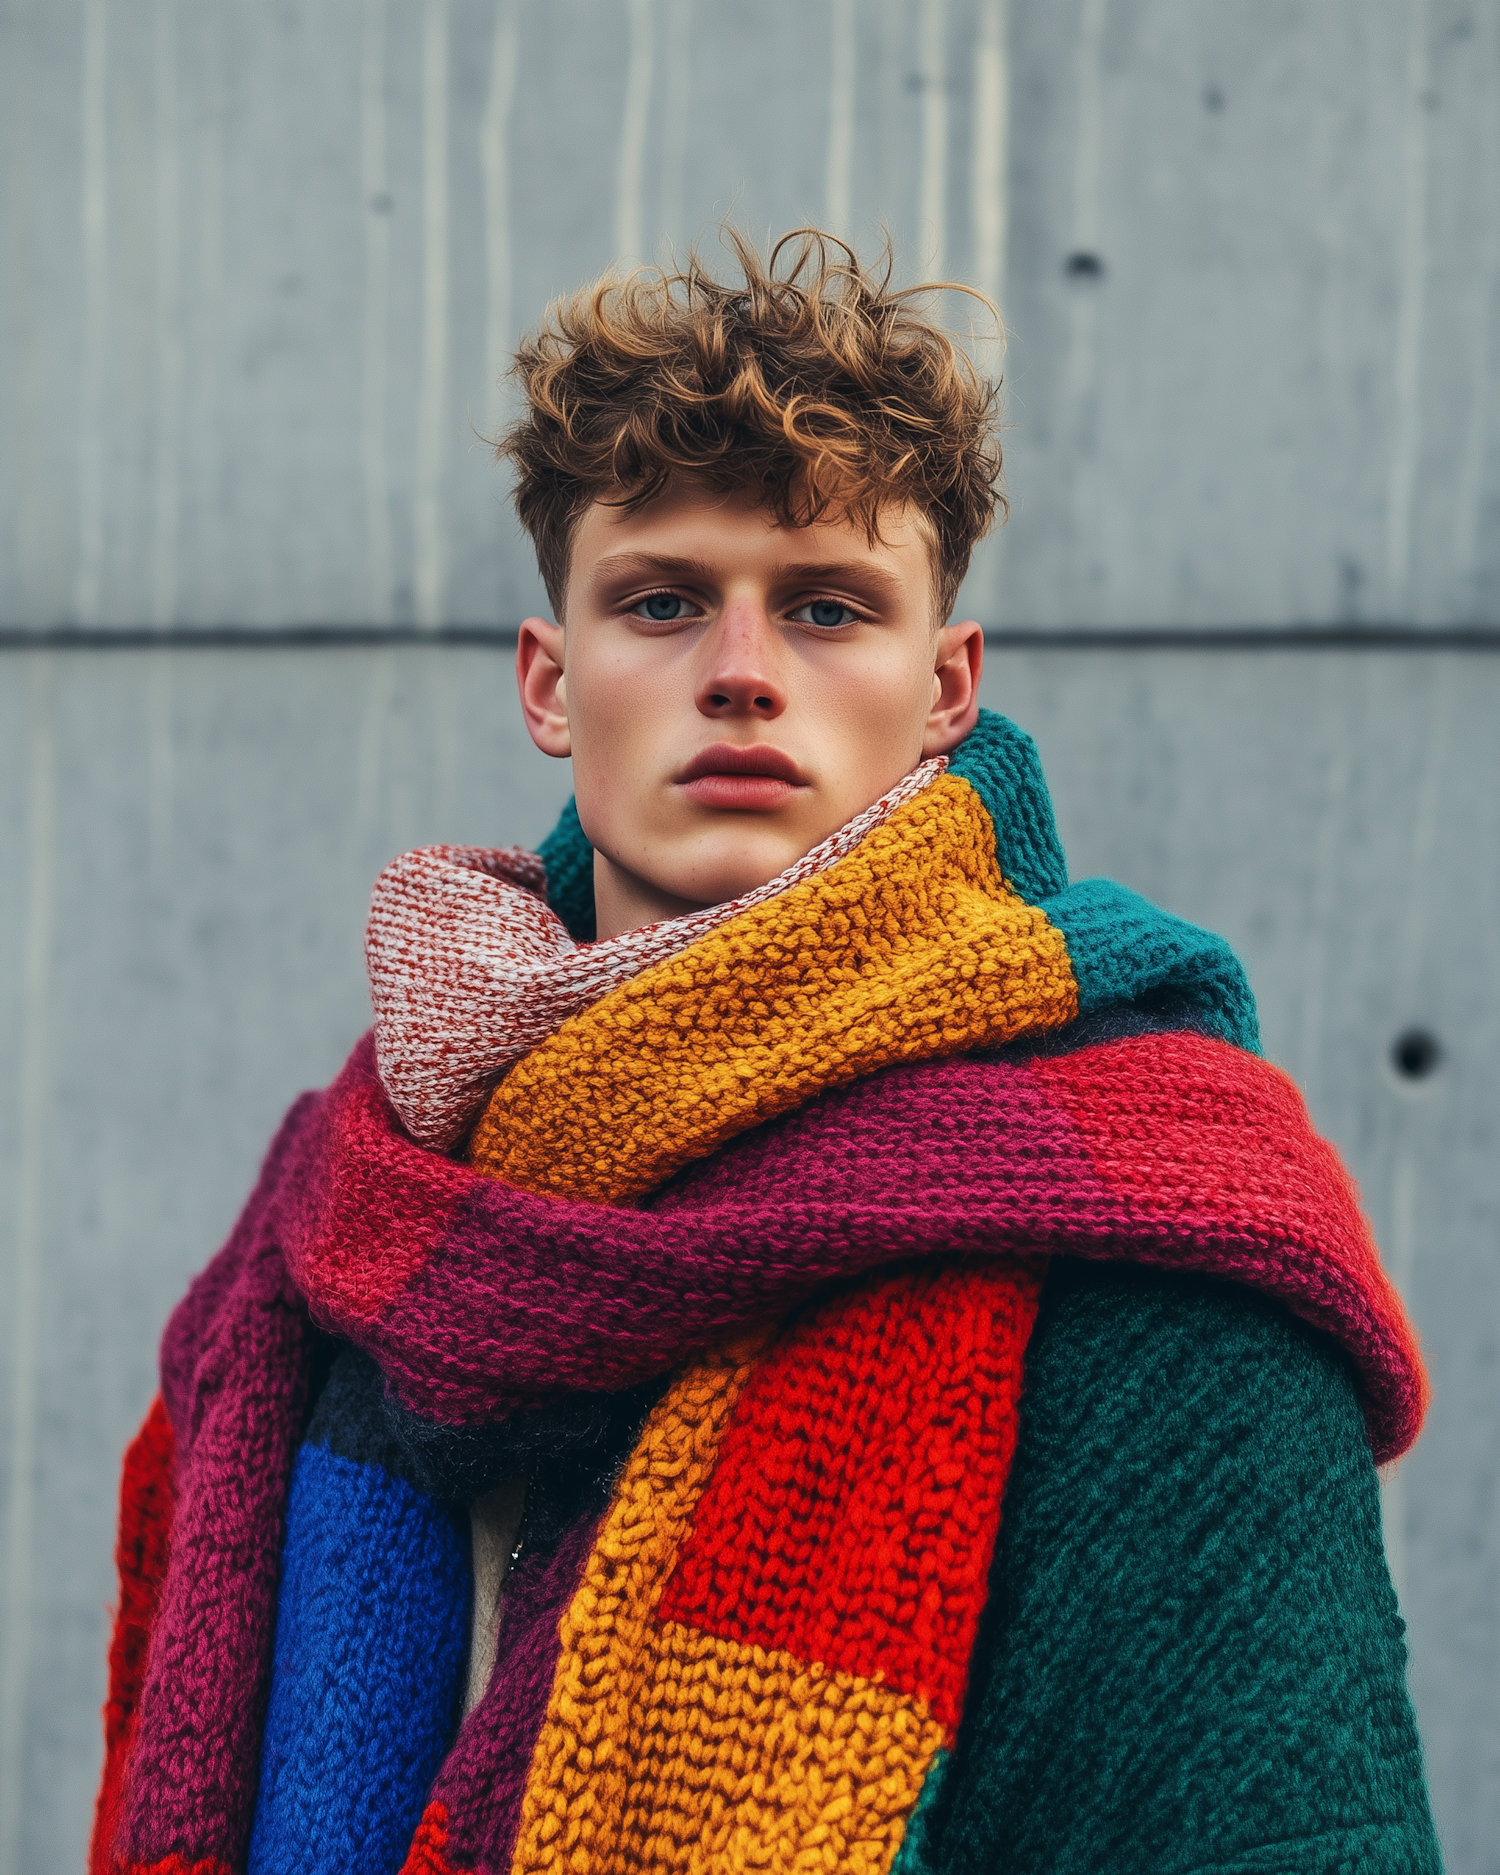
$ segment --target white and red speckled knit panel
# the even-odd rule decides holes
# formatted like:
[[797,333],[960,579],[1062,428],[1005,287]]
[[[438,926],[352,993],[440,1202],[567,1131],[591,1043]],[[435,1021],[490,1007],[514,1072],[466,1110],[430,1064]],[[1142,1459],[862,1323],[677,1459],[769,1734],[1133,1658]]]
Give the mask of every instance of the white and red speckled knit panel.
[[545,871],[539,856],[522,848],[491,849],[438,845],[408,851],[383,868],[373,888],[365,945],[380,1078],[405,1128],[423,1146],[446,1150],[458,1143],[506,1067],[615,987],[679,952],[730,919],[784,892],[845,857],[877,826],[931,784],[948,765],[945,757],[922,762],[897,785],[771,881],[738,899],[591,944],[577,944],[544,901]]

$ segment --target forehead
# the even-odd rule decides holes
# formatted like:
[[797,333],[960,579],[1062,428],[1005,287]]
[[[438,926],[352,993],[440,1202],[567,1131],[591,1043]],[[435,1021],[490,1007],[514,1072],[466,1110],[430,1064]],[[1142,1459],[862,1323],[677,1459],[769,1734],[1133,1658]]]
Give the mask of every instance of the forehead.
[[927,584],[932,576],[932,529],[919,511],[894,507],[880,511],[875,539],[862,521],[837,513],[805,527],[785,527],[749,493],[722,494],[695,488],[671,489],[636,512],[598,499],[581,516],[573,539],[568,582],[611,576],[611,568],[646,559],[678,562],[718,576],[753,573],[776,578],[797,569],[865,567],[893,581]]

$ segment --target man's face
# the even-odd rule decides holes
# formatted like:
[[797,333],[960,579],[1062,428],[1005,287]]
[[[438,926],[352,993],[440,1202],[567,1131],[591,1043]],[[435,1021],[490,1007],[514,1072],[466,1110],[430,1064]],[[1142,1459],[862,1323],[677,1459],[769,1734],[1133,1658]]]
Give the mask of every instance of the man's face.
[[691,488],[668,493],[637,514],[596,503],[584,515],[575,535],[566,600],[566,628],[534,618],[521,628],[517,670],[529,731],[546,753],[572,757],[578,814],[596,853],[595,891],[601,937],[738,896],[771,879],[874,801],[925,757],[955,748],[977,717],[982,634],[974,622],[933,630],[933,561],[921,522],[907,513],[886,513],[873,546],[862,525],[841,519],[786,530],[746,498],[719,498]]

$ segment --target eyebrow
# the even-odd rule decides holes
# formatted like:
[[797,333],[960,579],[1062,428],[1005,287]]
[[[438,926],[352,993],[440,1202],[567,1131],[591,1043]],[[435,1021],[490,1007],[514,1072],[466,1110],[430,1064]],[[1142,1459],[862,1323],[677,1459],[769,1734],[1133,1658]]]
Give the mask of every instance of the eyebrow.
[[778,564],[774,571],[777,584],[795,579],[808,584],[844,584],[877,588],[887,598],[896,596],[901,583],[894,575],[865,561],[841,562],[786,562]]
[[594,564],[594,577],[608,580],[656,576],[713,580],[714,574],[706,563],[690,558],[634,552],[606,556]]
[[[795,581],[806,584],[842,584],[875,588],[887,601],[898,593],[900,582],[887,571],[862,561],[802,562],[790,561],[777,563],[772,570],[773,583],[780,585]],[[625,552],[604,557],[594,564],[594,578],[606,581],[628,578],[674,578],[716,583],[720,575],[705,562],[691,557],[661,555],[641,552]]]

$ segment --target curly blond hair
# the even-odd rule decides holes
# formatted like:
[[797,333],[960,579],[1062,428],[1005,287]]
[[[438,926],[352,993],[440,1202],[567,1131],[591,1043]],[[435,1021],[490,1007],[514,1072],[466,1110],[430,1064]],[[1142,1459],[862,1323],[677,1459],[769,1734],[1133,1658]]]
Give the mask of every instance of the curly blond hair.
[[527,409],[495,446],[516,470],[515,502],[557,615],[561,617],[574,531],[595,499],[637,511],[681,477],[695,480],[716,494],[753,490],[780,525],[801,527],[831,515],[853,518],[877,540],[881,510],[908,505],[924,517],[931,534],[938,620],[949,617],[974,546],[1003,511],[997,385],[983,377],[951,335],[921,310],[941,286],[893,289],[889,244],[879,268],[866,269],[849,245],[813,227],[782,236],[765,262],[747,238],[726,230],[742,278],[714,279],[695,251],[680,268],[610,275],[556,303],[518,350],[512,372],[523,389]]

